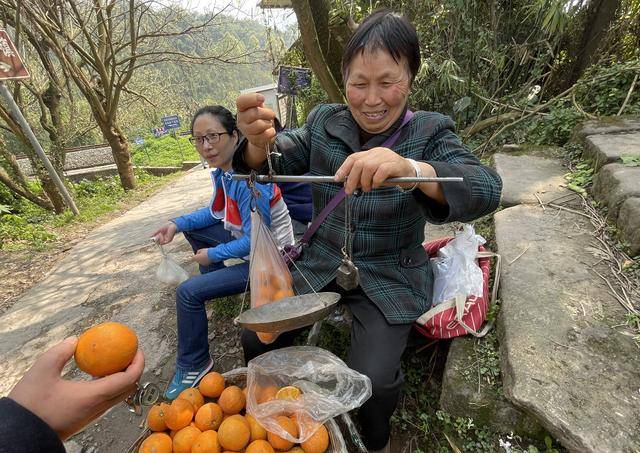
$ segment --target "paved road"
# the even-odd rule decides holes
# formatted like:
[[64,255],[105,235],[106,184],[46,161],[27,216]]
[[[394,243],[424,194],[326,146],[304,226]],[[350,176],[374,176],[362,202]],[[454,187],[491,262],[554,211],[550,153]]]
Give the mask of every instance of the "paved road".
[[[167,337],[167,329],[159,329],[165,319],[174,317],[174,290],[159,283],[154,276],[160,256],[156,248],[149,240],[150,233],[165,220],[203,205],[210,195],[209,175],[207,171],[193,170],[163,189],[133,209],[93,231],[87,238],[73,248],[66,257],[57,264],[50,274],[21,297],[12,308],[0,316],[0,395],[5,395],[33,362],[40,352],[70,335],[77,335],[89,326],[109,319],[126,323],[136,330],[146,355],[147,369],[155,369],[174,349],[174,337]],[[195,265],[190,264],[190,253],[185,241],[180,238],[172,243],[167,250],[175,252],[175,257],[195,273]]]

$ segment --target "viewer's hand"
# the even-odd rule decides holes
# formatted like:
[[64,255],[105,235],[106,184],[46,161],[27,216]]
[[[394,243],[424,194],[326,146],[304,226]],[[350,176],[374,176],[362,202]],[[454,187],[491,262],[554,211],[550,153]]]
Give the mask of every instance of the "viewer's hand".
[[270,109],[264,107],[265,96],[257,93],[247,93],[239,96],[236,101],[237,107],[237,127],[247,139],[249,143],[262,150],[267,146],[276,135],[276,131],[273,124],[275,113]]
[[[369,150],[351,154],[343,163],[337,171],[335,175],[335,181],[346,181],[345,186],[346,193],[350,195],[359,187],[364,191],[368,192],[375,188],[379,188],[386,179],[394,177],[414,177],[416,173],[412,165],[404,158],[388,148],[381,147],[377,147]],[[423,176],[435,176],[435,172],[431,166],[421,162],[421,167],[423,171]],[[425,170],[425,166],[432,171],[428,173]]]
[[177,231],[177,226],[172,222],[168,222],[155,232],[152,235],[160,245],[164,245],[172,241]]
[[211,264],[211,261],[208,256],[208,248],[202,248],[204,249],[199,249],[194,256],[194,259],[199,265],[204,266]]
[[74,354],[77,338],[71,337],[44,352],[11,391],[8,396],[43,420],[64,440],[100,416],[113,406],[122,401],[137,390],[136,384],[144,369],[144,357],[139,349],[132,362],[125,371],[90,381],[75,381],[65,380],[60,377],[63,367]]

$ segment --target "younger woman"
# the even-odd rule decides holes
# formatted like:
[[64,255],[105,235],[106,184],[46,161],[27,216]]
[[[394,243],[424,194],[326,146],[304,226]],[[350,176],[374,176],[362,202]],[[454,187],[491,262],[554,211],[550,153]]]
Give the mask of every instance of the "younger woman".
[[[172,241],[176,233],[182,232],[195,253],[194,260],[199,264],[201,275],[190,278],[177,287],[176,300],[178,332],[178,350],[175,374],[165,394],[166,399],[174,400],[183,389],[195,386],[199,381],[214,365],[209,353],[207,321],[204,303],[209,300],[243,292],[248,281],[251,226],[251,205],[256,206],[280,246],[293,243],[293,229],[287,208],[277,184],[255,184],[262,195],[254,199],[245,181],[231,181],[233,155],[239,138],[235,120],[230,111],[220,106],[206,106],[197,111],[192,120],[190,140],[211,168],[213,195],[207,206],[193,212],[171,220],[153,234],[161,245]],[[224,261],[231,258],[242,258],[244,262],[226,267]]]

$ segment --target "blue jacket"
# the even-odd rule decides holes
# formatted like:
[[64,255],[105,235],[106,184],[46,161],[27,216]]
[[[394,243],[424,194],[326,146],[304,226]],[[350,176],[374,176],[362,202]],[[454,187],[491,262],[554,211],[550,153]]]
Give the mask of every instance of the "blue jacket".
[[[242,258],[248,256],[250,252],[251,224],[251,208],[256,202],[246,182],[231,180],[232,171],[225,172],[219,168],[211,171],[213,194],[208,206],[171,220],[177,226],[178,232],[198,230],[223,222],[225,228],[234,236],[234,240],[208,249],[208,258],[213,262],[218,262],[233,258]],[[285,245],[281,238],[285,237],[287,242],[293,242],[291,222],[279,188],[276,184],[255,184],[261,195],[257,199],[257,206],[266,225],[271,229],[281,246]],[[276,224],[272,225],[272,218],[276,219]],[[289,232],[291,237],[289,241]]]

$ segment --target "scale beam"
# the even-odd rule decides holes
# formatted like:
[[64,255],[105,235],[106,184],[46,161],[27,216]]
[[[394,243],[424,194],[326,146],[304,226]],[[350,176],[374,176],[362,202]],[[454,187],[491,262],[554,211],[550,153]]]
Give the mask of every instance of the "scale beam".
[[[234,174],[230,176],[234,180],[254,180],[259,183],[297,182],[320,183],[331,183],[344,184],[340,181],[335,181],[334,176],[319,176],[297,175],[282,175]],[[393,185],[405,183],[412,183],[435,182],[441,183],[456,182],[463,182],[463,177],[397,177],[388,179],[384,181],[385,185]]]

